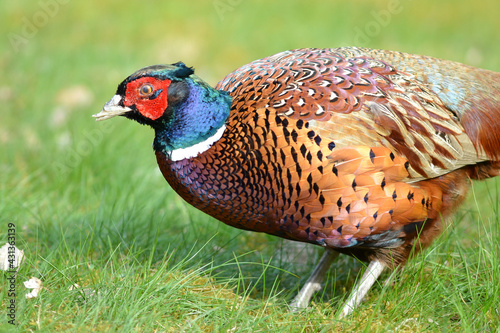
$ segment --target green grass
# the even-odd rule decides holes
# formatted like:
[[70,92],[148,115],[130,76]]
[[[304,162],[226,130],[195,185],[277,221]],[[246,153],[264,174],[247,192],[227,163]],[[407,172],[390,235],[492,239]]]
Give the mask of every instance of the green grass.
[[[1,1],[0,84],[0,242],[6,242],[7,223],[15,223],[17,246],[25,251],[26,259],[17,277],[17,329],[21,331],[220,332],[303,332],[358,331],[380,332],[451,331],[500,331],[500,245],[499,181],[475,182],[467,203],[458,211],[446,232],[427,250],[394,276],[390,286],[376,285],[360,308],[350,317],[339,321],[336,315],[364,266],[351,258],[341,258],[331,272],[323,292],[318,294],[308,311],[291,314],[286,307],[314,265],[320,250],[297,248],[278,238],[231,229],[187,205],[170,189],[158,171],[151,147],[153,131],[121,118],[98,124],[91,118],[113,94],[117,84],[133,71],[148,64],[184,61],[212,84],[240,65],[283,50],[302,47],[333,47],[357,44],[362,39],[362,46],[425,54],[500,71],[499,1],[483,1],[481,6],[453,1],[394,1],[397,11],[387,16],[388,4],[383,1],[217,1],[122,2],[112,1],[102,4],[72,1],[61,5],[42,22],[41,3],[30,1]],[[0,273],[0,331],[12,332],[4,312],[7,302],[7,275]],[[38,298],[27,300],[22,282],[33,276],[40,278],[45,286]],[[9,40],[15,34],[22,37],[26,20],[38,25],[17,51]],[[370,36],[361,39],[359,32],[370,31]],[[78,290],[68,290],[75,283],[82,287]]]

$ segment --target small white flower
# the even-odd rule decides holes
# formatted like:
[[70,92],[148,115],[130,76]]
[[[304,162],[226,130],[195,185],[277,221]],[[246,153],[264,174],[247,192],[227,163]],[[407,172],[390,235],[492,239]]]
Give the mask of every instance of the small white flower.
[[[20,266],[24,256],[24,251],[20,250],[16,247],[12,246],[8,243],[7,243],[0,248],[0,270],[6,271],[15,269]],[[8,256],[11,255],[11,257]]]
[[31,277],[28,281],[23,282],[26,288],[30,289],[34,289],[33,290],[26,294],[26,298],[31,299],[29,298],[34,298],[38,296],[38,294],[42,288],[42,284],[43,285],[41,280],[35,277]]

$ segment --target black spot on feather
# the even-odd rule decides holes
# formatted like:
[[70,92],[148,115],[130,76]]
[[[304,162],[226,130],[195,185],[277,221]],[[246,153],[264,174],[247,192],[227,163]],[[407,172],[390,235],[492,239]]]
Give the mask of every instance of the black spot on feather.
[[304,124],[303,120],[301,119],[300,119],[296,122],[296,126],[299,130],[302,129],[302,128]]
[[323,156],[323,152],[322,154],[321,150],[317,152],[317,156],[320,161],[322,161]]
[[370,151],[369,155],[372,163],[374,163],[375,154],[371,148]]
[[307,150],[307,149],[303,143],[300,148],[300,151],[303,157],[305,157]]

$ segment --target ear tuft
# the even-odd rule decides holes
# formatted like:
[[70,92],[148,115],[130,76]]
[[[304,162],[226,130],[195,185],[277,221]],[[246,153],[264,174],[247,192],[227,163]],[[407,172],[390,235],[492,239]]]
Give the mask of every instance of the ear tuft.
[[194,70],[192,67],[188,67],[182,62],[178,62],[171,65],[178,67],[177,68],[177,69],[172,72],[172,75],[180,79],[182,78],[186,78],[191,75],[194,74]]

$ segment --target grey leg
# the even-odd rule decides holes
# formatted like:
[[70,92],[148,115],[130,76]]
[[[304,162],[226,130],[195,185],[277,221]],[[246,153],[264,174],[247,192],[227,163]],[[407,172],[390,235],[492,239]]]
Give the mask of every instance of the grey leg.
[[328,248],[326,248],[324,253],[314,270],[308,279],[291,304],[292,311],[294,311],[305,308],[307,307],[314,292],[321,290],[321,284],[325,277],[327,272],[334,260],[338,257],[339,253]]
[[344,306],[340,318],[350,315],[363,299],[371,287],[386,267],[379,261],[371,261],[368,267],[361,278],[359,282],[353,290],[348,300]]

